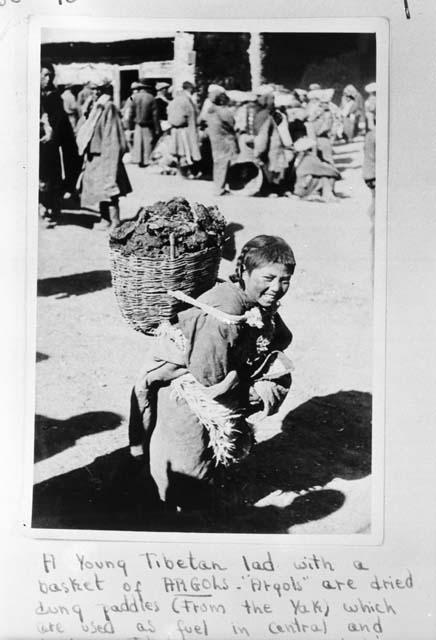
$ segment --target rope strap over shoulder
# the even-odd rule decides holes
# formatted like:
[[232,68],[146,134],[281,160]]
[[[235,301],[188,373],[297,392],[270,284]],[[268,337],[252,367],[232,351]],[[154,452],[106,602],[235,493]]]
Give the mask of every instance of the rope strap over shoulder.
[[263,322],[260,311],[258,307],[254,307],[242,315],[236,315],[227,313],[193,298],[180,291],[167,290],[167,294],[173,297],[192,306],[195,306],[218,320],[230,325],[233,324],[240,324],[245,322],[250,326],[261,328],[263,327]]

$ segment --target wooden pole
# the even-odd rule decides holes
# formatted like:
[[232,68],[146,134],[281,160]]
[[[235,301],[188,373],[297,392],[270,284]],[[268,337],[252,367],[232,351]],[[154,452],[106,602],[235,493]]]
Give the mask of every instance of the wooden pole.
[[260,33],[254,32],[250,32],[250,43],[248,50],[251,78],[251,90],[255,92],[264,81],[263,72],[263,60],[264,56],[263,47],[263,37]]

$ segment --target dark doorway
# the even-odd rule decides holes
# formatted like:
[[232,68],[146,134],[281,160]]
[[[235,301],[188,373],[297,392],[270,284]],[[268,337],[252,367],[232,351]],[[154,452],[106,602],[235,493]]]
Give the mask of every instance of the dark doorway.
[[131,69],[127,70],[120,70],[120,105],[122,106],[127,98],[130,96],[131,91],[130,87],[132,82],[138,81],[139,77],[138,69]]

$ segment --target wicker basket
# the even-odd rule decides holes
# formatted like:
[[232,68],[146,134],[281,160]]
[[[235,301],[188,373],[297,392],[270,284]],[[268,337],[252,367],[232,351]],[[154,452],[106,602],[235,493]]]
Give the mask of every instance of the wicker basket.
[[221,255],[218,246],[191,253],[186,253],[174,258],[152,258],[133,256],[124,256],[118,247],[112,246],[110,251],[111,259],[112,282],[116,297],[122,316],[135,330],[150,334],[162,321],[170,321],[184,307],[183,303],[167,294],[167,290],[179,290],[195,298],[210,288],[216,283]]

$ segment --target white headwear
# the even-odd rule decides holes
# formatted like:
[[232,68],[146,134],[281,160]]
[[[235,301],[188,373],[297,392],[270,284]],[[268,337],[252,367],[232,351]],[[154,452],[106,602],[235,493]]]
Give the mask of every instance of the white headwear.
[[308,99],[311,100],[319,100],[321,99],[322,91],[321,89],[316,89],[308,92]]
[[225,93],[225,88],[217,84],[212,84],[208,86],[208,93]]
[[332,99],[335,92],[335,90],[333,89],[325,89],[320,91],[320,98],[321,102],[327,103],[331,102]]
[[274,93],[274,87],[271,85],[265,84],[258,87],[255,92],[257,96],[267,95],[270,94]]
[[275,107],[288,107],[294,105],[295,101],[295,96],[291,93],[275,93],[274,96]]
[[228,96],[231,101],[240,104],[246,102],[254,101],[257,98],[254,92],[245,91],[237,90],[230,90],[226,92]]
[[376,82],[373,82],[367,85],[366,84],[365,91],[368,93],[375,93],[376,91]]
[[308,92],[306,90],[298,88],[297,88],[293,90],[298,96],[300,100],[305,99],[303,98],[307,97]]

